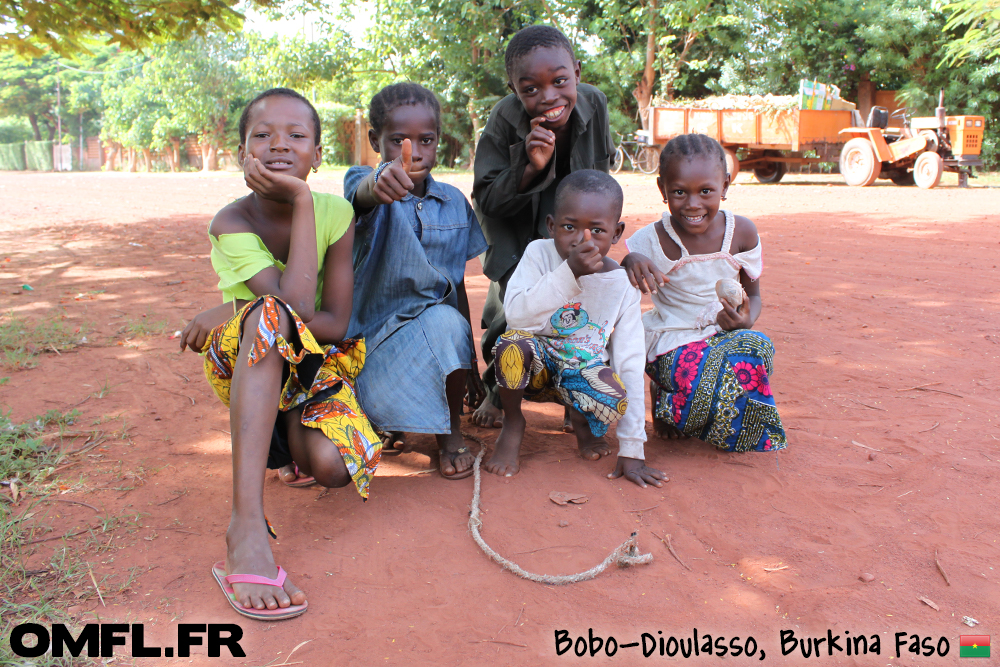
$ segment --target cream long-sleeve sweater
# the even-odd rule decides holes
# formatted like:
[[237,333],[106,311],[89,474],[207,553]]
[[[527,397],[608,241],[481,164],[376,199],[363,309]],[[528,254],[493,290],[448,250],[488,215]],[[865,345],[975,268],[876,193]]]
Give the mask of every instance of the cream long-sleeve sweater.
[[584,365],[597,358],[609,365],[622,381],[628,400],[627,410],[617,424],[619,456],[644,460],[645,424],[645,390],[643,380],[645,353],[639,291],[631,285],[624,269],[575,277],[567,262],[559,256],[552,239],[543,239],[530,243],[508,283],[504,303],[508,328],[526,331],[548,339],[548,348],[563,357],[565,363]]

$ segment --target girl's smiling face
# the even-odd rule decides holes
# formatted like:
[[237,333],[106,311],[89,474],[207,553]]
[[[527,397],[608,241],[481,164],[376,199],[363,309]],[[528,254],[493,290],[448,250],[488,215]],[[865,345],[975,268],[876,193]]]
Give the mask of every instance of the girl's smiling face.
[[559,47],[538,47],[523,56],[514,64],[508,85],[517,96],[531,118],[543,117],[542,127],[553,131],[566,127],[577,99],[577,85],[580,81],[580,61],[574,59],[566,49]]
[[316,129],[311,110],[299,99],[276,95],[259,100],[250,112],[245,143],[238,148],[238,159],[241,166],[248,156],[256,157],[268,170],[284,173],[305,181],[311,169],[321,164],[321,146],[316,143]]
[[412,150],[412,167],[408,175],[414,184],[416,194],[436,163],[436,153],[439,141],[439,120],[433,109],[426,105],[419,103],[399,106],[391,110],[380,134],[376,134],[373,129],[369,131],[369,139],[372,149],[380,153],[382,161],[391,161],[400,156],[404,139],[410,139]]
[[706,232],[719,211],[721,200],[725,195],[730,184],[730,178],[721,167],[718,161],[706,156],[696,155],[691,157],[677,156],[668,162],[657,179],[657,184],[669,209],[673,222],[689,234],[701,234]]

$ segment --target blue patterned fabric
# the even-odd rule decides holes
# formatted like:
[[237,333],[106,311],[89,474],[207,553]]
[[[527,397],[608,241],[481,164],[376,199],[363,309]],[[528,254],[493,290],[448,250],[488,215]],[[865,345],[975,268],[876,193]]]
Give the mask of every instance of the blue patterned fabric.
[[675,426],[686,435],[698,438],[726,451],[770,451],[787,448],[786,437],[769,384],[769,377],[773,371],[773,345],[765,334],[753,330],[735,330],[717,334],[703,341],[698,341],[677,348],[647,363],[646,371],[655,384],[652,398],[654,417]]

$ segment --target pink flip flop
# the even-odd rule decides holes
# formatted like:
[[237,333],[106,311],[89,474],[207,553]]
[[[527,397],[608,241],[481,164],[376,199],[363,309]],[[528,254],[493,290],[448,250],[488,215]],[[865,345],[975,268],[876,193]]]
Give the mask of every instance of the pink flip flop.
[[300,472],[298,467],[296,464],[294,470],[296,477],[295,481],[289,482],[282,482],[292,488],[299,488],[308,487],[316,484],[317,483],[314,477],[310,476],[304,477],[300,476]]
[[225,593],[230,604],[239,614],[259,620],[279,620],[292,618],[302,614],[308,609],[308,602],[300,605],[291,605],[285,608],[267,609],[259,610],[252,607],[248,608],[243,606],[237,599],[231,584],[238,583],[248,583],[281,587],[288,575],[279,565],[277,578],[273,579],[257,575],[245,574],[237,574],[227,575],[225,571],[225,561],[219,561],[213,567],[212,572],[213,576]]

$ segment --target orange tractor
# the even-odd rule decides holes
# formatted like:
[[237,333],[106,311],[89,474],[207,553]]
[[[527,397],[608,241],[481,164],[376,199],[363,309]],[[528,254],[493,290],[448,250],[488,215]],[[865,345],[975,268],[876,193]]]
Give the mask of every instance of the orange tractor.
[[[872,107],[866,127],[850,127],[839,131],[841,135],[849,137],[842,150],[839,163],[841,172],[849,186],[870,186],[878,177],[887,178],[897,185],[914,185],[927,189],[938,186],[944,170],[959,173],[959,186],[966,186],[968,177],[973,175],[972,168],[982,166],[980,155],[985,125],[984,116],[946,116],[942,91],[935,117],[910,118],[907,108],[896,110],[891,116],[884,107]],[[903,119],[903,128],[888,127],[889,117]]]

